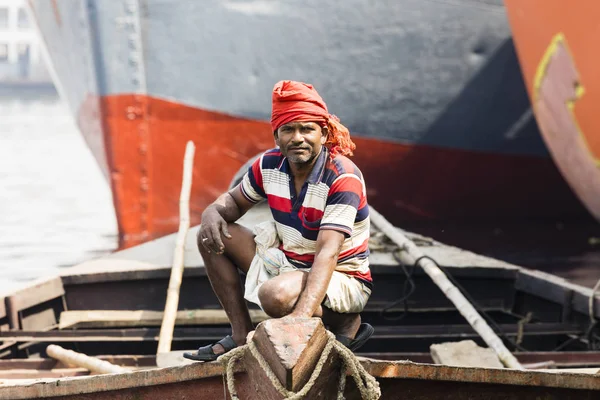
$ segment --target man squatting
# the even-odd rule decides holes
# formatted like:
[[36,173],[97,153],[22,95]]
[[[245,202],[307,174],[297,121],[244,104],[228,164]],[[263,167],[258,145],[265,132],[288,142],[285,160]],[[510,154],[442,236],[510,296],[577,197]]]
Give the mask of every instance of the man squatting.
[[[271,124],[277,148],[266,151],[254,162],[238,185],[222,195],[204,211],[198,237],[198,245],[212,287],[231,323],[232,334],[215,343],[184,354],[186,358],[201,361],[215,360],[219,355],[246,343],[248,333],[254,329],[245,299],[255,302],[271,317],[320,317],[327,328],[336,335],[337,339],[354,351],[364,344],[375,331],[369,324],[361,323],[360,313],[365,307],[373,286],[368,260],[369,212],[363,175],[354,163],[348,159],[356,148],[347,130],[334,115],[329,114],[326,104],[311,84],[293,81],[280,81],[273,88]],[[264,229],[276,238],[265,251],[257,251],[258,234],[234,222],[262,200],[266,200],[274,218]],[[257,284],[255,280],[246,279],[245,294],[238,270],[246,274],[267,277]]]

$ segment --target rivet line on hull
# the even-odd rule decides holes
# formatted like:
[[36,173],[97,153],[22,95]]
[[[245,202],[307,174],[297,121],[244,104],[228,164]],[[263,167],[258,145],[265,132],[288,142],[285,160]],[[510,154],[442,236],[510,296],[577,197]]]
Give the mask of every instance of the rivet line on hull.
[[143,47],[140,14],[140,5],[138,0],[126,0],[124,4],[125,16],[122,20],[127,31],[128,55],[126,68],[131,71],[130,80],[134,88],[133,104],[125,110],[127,119],[134,122],[137,138],[137,149],[138,161],[135,165],[139,167],[139,205],[140,211],[139,240],[143,241],[147,239],[149,234],[149,215],[151,211],[150,197],[149,160],[149,142],[148,111],[145,63],[143,52]]

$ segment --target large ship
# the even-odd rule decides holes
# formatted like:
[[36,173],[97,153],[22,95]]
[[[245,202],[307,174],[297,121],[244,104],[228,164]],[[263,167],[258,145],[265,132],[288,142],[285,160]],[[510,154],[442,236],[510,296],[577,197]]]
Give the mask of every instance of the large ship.
[[557,169],[538,130],[513,41],[505,7],[501,0],[347,0],[343,1],[299,0],[276,1],[262,0],[110,0],[29,0],[30,10],[44,42],[57,88],[78,122],[81,131],[110,184],[123,248],[177,231],[179,195],[185,142],[192,139],[197,146],[191,204],[192,223],[199,223],[203,209],[230,186],[250,158],[275,145],[269,123],[271,91],[274,83],[283,78],[313,83],[330,108],[350,130],[357,145],[354,160],[364,173],[370,203],[397,225],[407,221],[463,221],[573,218],[588,214]]
[[543,1],[531,1],[505,0],[510,23],[514,36],[518,56],[540,130],[559,169],[577,195],[594,217],[600,221],[600,141],[598,105],[600,101],[600,74],[598,70],[600,59],[596,47],[600,37],[599,21],[600,15],[600,3],[596,1],[579,1],[576,7],[561,0]]

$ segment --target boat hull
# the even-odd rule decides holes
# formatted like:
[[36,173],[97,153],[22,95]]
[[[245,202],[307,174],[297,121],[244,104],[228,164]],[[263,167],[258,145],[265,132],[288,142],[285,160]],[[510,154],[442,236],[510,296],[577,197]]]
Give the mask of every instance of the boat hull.
[[576,8],[557,0],[546,2],[541,6],[539,1],[527,2],[508,0],[506,4],[518,54],[536,118],[546,143],[562,174],[593,216],[600,220],[600,138],[597,105],[600,100],[600,77],[596,71],[600,58],[594,48],[600,38],[600,32],[597,28],[597,17],[600,12],[600,5],[593,1],[580,2]]
[[201,3],[183,0],[175,5],[157,0],[101,2],[29,1],[52,62],[54,78],[63,98],[68,102],[82,132],[111,185],[123,248],[175,231],[178,225],[178,202],[185,142],[192,139],[197,144],[192,197],[192,223],[198,223],[202,210],[223,191],[248,159],[275,145],[268,125],[272,84],[281,79],[295,79],[313,82],[331,109],[349,127],[358,147],[355,160],[364,173],[371,202],[395,223],[410,220],[467,220],[521,218],[568,219],[587,215],[552,162],[536,128],[501,1],[475,5],[470,0],[442,3],[412,0],[373,2],[354,0],[339,8],[334,2],[294,1],[285,3],[212,1]]
[[[499,369],[470,368],[385,361],[365,360],[361,362],[366,370],[378,380],[382,394],[381,399],[397,399],[399,395],[418,400],[448,399],[457,400],[479,398],[504,400],[509,399],[543,399],[588,400],[596,399],[600,390],[600,380],[594,375],[567,373],[553,373]],[[62,399],[76,398],[81,400],[186,399],[204,399],[229,398],[229,393],[224,384],[224,370],[218,363],[198,363],[190,365],[119,374],[101,375],[90,377],[69,378],[27,383],[11,386],[0,386],[0,395],[13,399],[37,399],[41,398]],[[271,382],[253,383],[242,369],[235,376],[235,386],[240,399],[254,399],[256,393],[254,384],[269,384]],[[346,399],[361,399],[360,393],[349,376],[344,394]]]
[[[554,373],[528,370],[524,371],[431,365],[430,346],[435,343],[478,339],[474,330],[421,268],[409,273],[400,267],[394,254],[375,245],[370,255],[373,277],[377,287],[361,315],[362,320],[373,325],[376,331],[358,354],[380,359],[360,359],[366,371],[378,379],[384,398],[398,398],[399,393],[415,399],[449,398],[454,399],[592,399],[597,397],[600,386],[599,376],[561,371],[561,367],[600,367],[600,353],[588,338],[596,338],[597,328],[590,320],[590,298],[594,299],[593,318],[600,319],[600,297],[594,297],[592,290],[537,271],[532,271],[442,244],[434,240],[406,232],[407,236],[429,257],[433,257],[461,290],[496,327],[507,344],[517,338],[522,351],[513,351],[520,362],[532,369],[534,364],[557,367]],[[34,381],[0,384],[0,398],[21,399],[39,398],[118,399],[139,399],[220,398],[227,395],[223,382],[223,369],[219,363],[200,363],[163,369],[152,368],[159,360],[156,351],[171,271],[171,254],[177,235],[173,234],[66,270],[63,275],[41,280],[0,298],[0,326],[9,326],[0,332],[0,381],[18,377],[38,378]],[[172,350],[185,350],[215,342],[230,333],[226,315],[213,293],[199,254],[193,250],[195,230],[186,236],[186,264],[180,293],[176,327],[173,332]],[[60,374],[81,375],[89,372],[36,356],[45,356],[47,346],[52,343],[126,367],[142,368],[129,373],[54,379]],[[249,380],[241,361],[235,384],[241,398],[253,398],[254,385],[266,384],[264,380]],[[269,218],[268,207],[250,210],[241,220],[248,229]],[[350,378],[347,383],[346,398],[357,398],[356,390]],[[400,296],[405,297],[405,305],[397,304]],[[414,287],[407,295],[408,281]]]

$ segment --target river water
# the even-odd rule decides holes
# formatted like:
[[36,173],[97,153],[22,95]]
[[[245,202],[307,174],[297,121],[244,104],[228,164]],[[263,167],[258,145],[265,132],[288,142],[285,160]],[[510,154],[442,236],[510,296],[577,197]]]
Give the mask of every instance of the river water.
[[0,94],[0,293],[13,289],[35,278],[54,274],[61,269],[112,251],[117,245],[117,230],[109,187],[66,107],[54,93],[35,93],[17,94]]
[[[55,94],[30,94],[24,95],[0,95],[0,294],[40,277],[54,274],[62,269],[113,251],[117,245],[117,230],[109,187],[66,107]],[[600,277],[600,224],[590,220],[571,223],[556,221],[544,224],[516,226],[451,226],[442,224],[423,226],[403,226],[407,229],[431,236],[438,240],[523,266],[544,270],[564,277],[577,283],[592,287]]]

